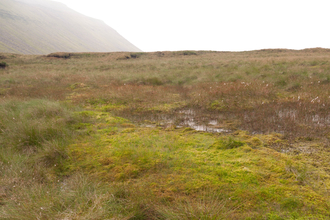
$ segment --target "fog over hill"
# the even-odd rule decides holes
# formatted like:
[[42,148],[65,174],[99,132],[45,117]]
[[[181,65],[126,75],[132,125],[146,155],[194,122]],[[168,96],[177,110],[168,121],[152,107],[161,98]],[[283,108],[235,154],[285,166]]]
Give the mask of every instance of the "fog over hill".
[[4,52],[30,54],[46,54],[54,52],[102,52],[125,51],[140,51],[140,49],[133,45],[113,29],[100,20],[94,19],[81,14],[60,3],[47,0],[0,0],[0,52]]

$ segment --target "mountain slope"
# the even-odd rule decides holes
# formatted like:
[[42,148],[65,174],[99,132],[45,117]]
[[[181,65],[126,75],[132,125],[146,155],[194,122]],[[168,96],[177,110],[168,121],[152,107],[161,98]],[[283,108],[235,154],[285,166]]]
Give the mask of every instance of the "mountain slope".
[[45,54],[53,52],[90,52],[133,51],[141,51],[120,35],[113,29],[100,20],[94,19],[83,15],[70,9],[63,4],[46,0],[0,0],[0,52],[7,52],[29,54]]

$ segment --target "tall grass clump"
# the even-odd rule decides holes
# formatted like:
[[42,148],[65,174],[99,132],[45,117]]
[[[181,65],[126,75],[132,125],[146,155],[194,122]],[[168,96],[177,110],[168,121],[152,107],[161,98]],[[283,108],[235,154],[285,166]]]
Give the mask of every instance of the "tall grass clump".
[[230,208],[226,207],[226,201],[218,196],[215,192],[205,193],[207,192],[203,192],[196,197],[198,198],[182,200],[178,199],[177,201],[173,201],[173,204],[166,206],[166,205],[159,207],[159,211],[165,219],[174,219],[178,220],[180,219],[184,220],[195,219],[207,220],[228,219],[235,219],[235,208]]
[[[63,162],[68,156],[65,147],[74,136],[73,125],[79,121],[79,118],[75,117],[72,108],[58,102],[38,99],[26,101],[11,100],[5,101],[0,104],[0,163],[1,170],[0,175],[0,215],[6,219],[49,219],[61,209],[72,206],[71,202],[77,198],[77,191],[71,192],[69,189],[65,191],[60,183]],[[72,186],[81,183],[75,182]],[[48,212],[51,215],[43,215]],[[64,193],[68,197],[63,197]]]
[[55,140],[60,143],[66,141],[71,135],[70,124],[74,123],[74,118],[68,107],[63,105],[58,102],[54,102],[40,99],[22,102],[18,101],[9,101],[5,102],[0,105],[0,124],[2,141],[3,146],[13,148],[20,150],[35,150],[38,148],[43,147],[45,143],[54,141]]
[[66,180],[56,181],[51,184],[45,184],[33,182],[30,184],[11,186],[12,194],[13,196],[4,203],[4,207],[0,207],[0,219],[19,219],[23,220],[36,219],[110,219],[118,206],[114,200],[112,194],[102,185],[96,183],[85,175],[77,174],[64,179]]
[[2,166],[3,177],[0,181],[5,181],[4,186],[7,184],[6,179],[10,182],[16,179],[22,179],[22,182],[26,182],[25,177],[32,178],[37,181],[42,182],[46,182],[56,178],[56,173],[60,174],[62,162],[67,158],[67,153],[65,147],[75,135],[74,124],[80,121],[79,116],[74,116],[73,111],[70,107],[57,102],[38,99],[39,100],[21,101],[11,100],[1,103],[0,108],[0,163]]

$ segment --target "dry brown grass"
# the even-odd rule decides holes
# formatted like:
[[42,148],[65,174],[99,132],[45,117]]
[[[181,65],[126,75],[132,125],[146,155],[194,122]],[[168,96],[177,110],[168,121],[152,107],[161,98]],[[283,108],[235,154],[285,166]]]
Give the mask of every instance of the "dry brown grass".
[[46,98],[56,100],[71,100],[76,103],[87,104],[120,104],[124,106],[125,112],[143,112],[147,114],[152,109],[162,114],[176,109],[189,108],[197,109],[204,114],[225,114],[231,119],[239,120],[239,129],[247,129],[253,132],[278,132],[287,134],[292,137],[306,136],[323,137],[329,133],[328,129],[329,121],[326,110],[329,105],[330,65],[329,61],[330,51],[325,49],[316,48],[298,51],[288,50],[265,50],[233,53],[223,52],[190,51],[182,52],[126,53],[74,53],[67,57],[60,53],[43,56],[28,56],[9,54],[2,54],[3,60],[7,62],[10,68],[1,71],[1,100],[12,98],[26,99],[31,98]]

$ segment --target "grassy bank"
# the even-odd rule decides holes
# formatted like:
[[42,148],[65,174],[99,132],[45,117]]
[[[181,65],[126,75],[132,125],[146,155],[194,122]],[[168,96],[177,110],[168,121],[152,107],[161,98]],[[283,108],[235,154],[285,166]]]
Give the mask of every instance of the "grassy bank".
[[330,51],[323,49],[310,49],[301,51],[279,50],[269,50],[233,53],[196,51],[141,53],[129,53],[53,54],[46,56],[25,56],[13,54],[1,54],[1,60],[7,63],[6,68],[0,70],[0,162],[1,168],[0,191],[0,215],[5,219],[326,219],[330,218],[329,181],[329,91]]

